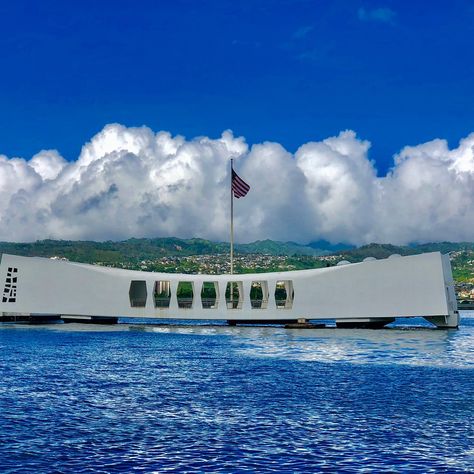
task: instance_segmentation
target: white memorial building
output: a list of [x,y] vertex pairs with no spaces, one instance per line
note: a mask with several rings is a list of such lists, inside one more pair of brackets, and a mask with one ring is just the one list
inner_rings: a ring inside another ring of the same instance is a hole
[[341,326],[381,327],[397,318],[423,317],[441,328],[455,328],[460,324],[449,258],[437,252],[402,257],[395,255],[381,260],[369,259],[361,263],[345,264],[319,269],[271,273],[220,275],[190,275],[134,271],[34,257],[25,257],[2,254],[0,266],[0,314],[56,315],[71,319],[115,318],[119,317],[200,320],[225,320],[231,322],[282,322],[331,319]]

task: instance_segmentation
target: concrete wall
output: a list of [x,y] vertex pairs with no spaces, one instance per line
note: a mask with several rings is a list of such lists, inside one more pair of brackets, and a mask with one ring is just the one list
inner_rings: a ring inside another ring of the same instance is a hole
[[[0,296],[0,312],[47,313],[77,315],[141,317],[191,319],[234,319],[245,320],[260,319],[325,319],[384,318],[422,316],[435,316],[452,317],[456,309],[451,270],[449,259],[436,252],[420,255],[385,259],[312,270],[261,274],[231,275],[185,275],[132,271],[39,258],[13,256],[4,254],[0,266],[0,285],[6,284],[9,269],[17,269],[16,294],[14,302],[9,300],[7,292],[10,288],[0,287],[4,297]],[[291,280],[294,288],[294,300],[291,308],[277,310],[274,295],[276,281]],[[203,309],[200,297],[202,281],[218,281],[220,298],[216,309]],[[252,309],[249,296],[252,281],[263,281],[268,284],[269,301],[266,309]],[[244,298],[241,309],[228,309],[225,300],[225,288],[228,281],[242,282]],[[155,308],[153,294],[154,285],[157,280],[171,281],[171,303],[169,308]],[[194,286],[193,308],[188,309],[177,308],[176,289],[179,281],[191,281]],[[131,307],[129,295],[131,280],[146,281],[147,298],[145,307]]]

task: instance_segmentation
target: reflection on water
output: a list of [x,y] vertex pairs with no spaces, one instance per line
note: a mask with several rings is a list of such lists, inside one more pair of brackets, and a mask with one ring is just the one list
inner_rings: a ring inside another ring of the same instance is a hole
[[413,320],[396,322],[387,329],[381,330],[351,329],[338,329],[334,328],[302,330],[294,329],[290,330],[277,327],[242,327],[232,328],[220,326],[156,326],[151,331],[163,333],[206,335],[230,335],[232,347],[241,354],[253,357],[270,357],[302,361],[339,362],[379,364],[400,364],[454,368],[474,368],[474,319],[464,316],[459,330],[438,330],[422,319],[415,320],[417,326],[413,326]]
[[261,337],[255,333],[246,339],[246,347],[241,351],[254,356],[285,358],[303,361],[338,362],[381,364],[402,364],[443,367],[474,367],[474,327],[463,327],[461,331],[443,331],[424,329],[357,330],[351,329],[325,330],[310,334],[305,331],[295,331],[289,334],[285,333],[272,337]]
[[286,330],[280,327],[228,327],[224,325],[148,324],[122,324],[114,326],[94,326],[75,324],[40,326],[0,324],[0,473],[225,472],[291,473],[296,472],[416,472],[471,472],[474,464],[474,348],[474,318],[465,317],[459,330],[433,330],[420,319],[416,328],[400,324],[385,330],[322,329]]
[[268,357],[299,361],[344,362],[362,364],[397,364],[454,368],[474,368],[474,312],[464,312],[459,330],[438,330],[421,318],[404,320],[399,320],[383,330],[351,329],[338,329],[330,326],[323,329],[285,329],[279,326],[244,326],[230,327],[223,323],[212,323],[187,321],[153,324],[144,320],[142,325],[134,323],[105,326],[100,325],[66,324],[39,326],[13,325],[3,325],[3,329],[15,327],[24,329],[45,328],[58,331],[103,332],[143,331],[148,333],[205,336],[226,336],[230,338],[229,348],[242,355],[253,357]]

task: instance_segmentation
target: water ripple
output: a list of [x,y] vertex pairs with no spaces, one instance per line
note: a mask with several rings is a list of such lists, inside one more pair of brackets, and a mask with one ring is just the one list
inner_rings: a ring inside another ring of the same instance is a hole
[[258,328],[244,327],[167,325],[98,327],[74,325],[39,327],[4,325],[0,326],[0,471],[4,473],[244,472],[340,472],[344,473],[369,472],[472,472],[474,461],[474,424],[471,417],[474,406],[474,319],[465,318],[459,331],[437,331],[424,327],[412,329],[403,326],[381,331],[359,330],[286,330],[276,327]]

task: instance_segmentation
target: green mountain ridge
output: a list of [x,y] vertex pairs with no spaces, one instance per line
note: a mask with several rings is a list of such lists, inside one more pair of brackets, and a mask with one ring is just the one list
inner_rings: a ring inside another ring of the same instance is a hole
[[466,251],[470,252],[474,251],[474,243],[470,242],[462,242],[458,243],[448,242],[439,242],[437,243],[433,243],[413,244],[405,246],[397,246],[390,244],[383,244],[373,243],[356,248],[342,251],[340,253],[352,261],[359,261],[366,257],[385,258],[393,254],[399,254],[403,256],[438,251],[444,254],[455,252]]
[[[100,242],[92,241],[76,241],[47,239],[29,243],[0,242],[0,253],[8,253],[18,255],[48,257],[57,256],[80,262],[101,262],[105,263],[132,262],[155,259],[165,257],[221,254],[229,252],[229,242],[214,242],[200,238],[182,239],[174,237],[169,238],[133,238],[119,242],[109,241]],[[408,255],[434,251],[445,253],[456,251],[474,251],[474,243],[468,242],[455,243],[447,242],[416,244],[401,246],[374,243],[354,248],[348,248],[342,244],[331,245],[327,242],[323,244],[324,248],[317,248],[314,242],[307,245],[300,244],[293,242],[281,242],[268,239],[245,244],[235,244],[235,250],[236,254],[264,254],[278,256],[317,256],[335,254],[339,254],[352,261],[359,261],[366,257],[385,258],[392,254]]]
[[[150,260],[163,257],[184,256],[229,253],[229,242],[214,242],[199,238],[185,239],[171,238],[133,238],[123,241],[114,242],[110,241],[100,242],[90,241],[44,240],[28,243],[0,242],[0,253],[7,253],[26,256],[50,257],[54,256],[67,258],[72,261],[83,262],[102,262],[106,263],[133,262],[144,260]],[[328,250],[321,250],[291,242],[280,242],[269,240],[264,240],[251,243],[235,245],[235,252],[243,254],[298,255],[306,255],[313,256],[327,254]]]
[[[5,253],[25,256],[58,257],[81,263],[97,263],[102,265],[141,270],[189,273],[210,272],[209,264],[214,267],[213,273],[227,272],[229,246],[228,242],[214,242],[199,238],[185,239],[171,238],[134,238],[117,242],[109,241],[101,242],[89,241],[45,240],[28,243],[0,242],[0,254]],[[280,242],[267,239],[245,244],[236,244],[235,251],[237,256],[236,269],[241,273],[317,268],[335,264],[341,260],[360,263],[365,257],[386,258],[392,254],[409,255],[437,251],[444,253],[451,253],[454,279],[459,283],[474,285],[474,242],[444,242],[416,244],[401,246],[374,243],[353,248],[343,244],[333,245],[323,241],[320,249],[315,242],[305,245],[292,242]]]

